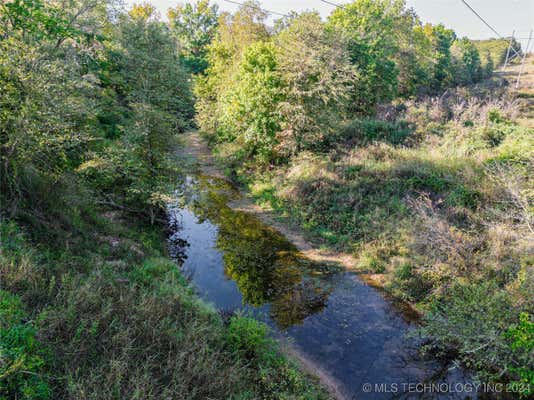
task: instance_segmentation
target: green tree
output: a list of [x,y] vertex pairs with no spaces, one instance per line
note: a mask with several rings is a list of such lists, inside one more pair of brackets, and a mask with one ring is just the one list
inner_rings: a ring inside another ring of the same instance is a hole
[[278,109],[283,118],[282,131],[280,135],[280,153],[287,155],[292,155],[304,149],[319,146],[323,140],[337,128],[339,123],[347,116],[351,91],[355,82],[360,83],[360,77],[350,62],[346,43],[340,39],[340,34],[336,28],[326,29],[317,13],[304,13],[293,19],[287,28],[281,31],[275,38],[275,43],[279,47],[278,58],[279,69],[284,83],[284,95]]
[[[137,5],[126,15],[122,15],[113,32],[113,40],[107,43],[106,68],[113,72],[104,74],[111,104],[118,108],[116,114],[126,113],[126,117],[119,121],[124,124],[117,139],[119,143],[111,142],[83,166],[83,171],[106,197],[111,197],[113,204],[125,203],[133,210],[147,214],[153,223],[161,207],[163,198],[162,188],[168,167],[167,154],[171,148],[175,134],[186,130],[193,115],[193,107],[189,76],[180,64],[176,43],[168,28],[159,21],[154,8],[149,5]],[[115,97],[121,101],[113,101]]]
[[452,47],[454,75],[455,77],[455,83],[461,85],[465,85],[479,82],[483,77],[483,70],[479,52],[473,42],[466,38],[464,38],[455,41]]
[[236,83],[221,99],[221,110],[219,135],[227,140],[236,140],[244,146],[245,156],[258,155],[262,161],[267,162],[273,158],[273,153],[276,142],[276,135],[280,130],[281,119],[277,108],[283,97],[281,76],[277,68],[277,63],[274,44],[259,42],[249,46],[245,51],[234,79]]
[[11,2],[2,1],[0,4],[0,37],[4,40],[13,35],[19,35],[23,39],[36,41],[58,39],[73,35],[77,32],[70,26],[65,10],[58,7],[53,7],[38,0],[15,0]]
[[208,66],[207,55],[207,47],[211,42],[215,35],[218,22],[218,7],[216,4],[210,5],[209,0],[200,0],[193,4],[178,5],[176,8],[168,10],[168,17],[171,29],[178,41],[183,59],[185,65],[194,73],[201,73],[205,71]]
[[270,36],[265,23],[268,14],[262,11],[258,2],[249,1],[233,15],[226,13],[220,14],[216,37],[208,47],[208,59],[209,67],[205,72],[205,76],[197,76],[195,90],[197,100],[195,105],[197,112],[197,123],[202,130],[213,133],[217,131],[220,111],[220,101],[227,91],[233,87],[233,80],[239,67],[243,51],[250,45],[255,42],[268,40]]
[[434,51],[434,57],[435,61],[433,75],[430,87],[435,90],[440,90],[452,86],[454,82],[453,61],[452,63],[451,47],[456,39],[456,36],[453,30],[447,28],[441,24],[434,26],[426,24],[423,29],[424,32],[430,40]]
[[431,42],[423,32],[422,24],[419,18],[413,9],[407,9],[397,20],[397,26],[396,28],[399,48],[393,57],[398,70],[398,94],[403,97],[409,97],[414,95],[423,91],[428,87],[433,69],[433,58],[430,56],[433,52]]
[[397,93],[398,73],[393,57],[398,49],[395,29],[405,7],[404,0],[357,0],[353,2],[335,10],[328,18],[328,26],[341,32],[348,40],[349,50],[351,62],[356,66],[359,72],[359,79],[352,91],[352,111],[366,114],[373,113],[375,104],[394,98]]
[[[61,194],[64,187],[71,178],[75,168],[82,162],[84,153],[98,135],[93,128],[94,97],[97,91],[96,78],[88,68],[88,61],[94,54],[91,42],[87,43],[85,34],[78,33],[67,18],[72,13],[70,8],[59,9],[47,3],[24,1],[18,1],[11,3],[2,3],[2,17],[7,23],[3,25],[0,40],[0,89],[2,93],[0,105],[0,196],[2,211],[12,216],[29,220],[40,226],[48,223],[61,224],[65,222],[65,198]],[[82,11],[77,18],[85,16]]]

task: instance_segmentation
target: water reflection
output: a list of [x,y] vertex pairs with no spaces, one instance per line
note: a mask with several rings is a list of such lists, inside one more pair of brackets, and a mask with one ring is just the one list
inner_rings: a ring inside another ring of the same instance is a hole
[[276,335],[286,336],[298,351],[340,383],[347,398],[378,399],[400,398],[405,399],[464,399],[463,394],[371,393],[366,393],[362,389],[366,383],[391,385],[396,384],[430,382],[458,383],[470,380],[459,367],[450,369],[436,360],[421,358],[417,351],[417,340],[405,337],[411,326],[377,291],[366,285],[354,275],[328,266],[313,263],[301,257],[297,250],[285,238],[250,215],[232,210],[227,203],[239,197],[238,193],[223,180],[201,175],[188,179],[178,192],[176,203],[169,206],[169,214],[172,224],[169,242],[170,252],[180,260],[182,271],[189,277],[201,296],[223,311],[246,310],[271,325]]
[[[302,323],[305,318],[324,309],[328,297],[332,290],[332,285],[328,285],[328,276],[337,271],[333,268],[319,267],[302,258],[294,246],[276,231],[266,226],[253,216],[233,210],[226,204],[237,195],[232,187],[222,180],[201,176],[196,180],[188,180],[182,190],[182,204],[175,204],[171,210],[171,222],[178,225],[182,224],[181,229],[188,229],[183,222],[185,208],[195,216],[185,215],[189,219],[196,217],[196,225],[204,225],[204,237],[196,232],[189,232],[188,246],[195,246],[195,241],[203,243],[205,253],[215,252],[221,254],[225,277],[236,283],[238,289],[232,296],[240,297],[243,304],[257,308],[269,304],[269,315],[281,329]],[[183,233],[178,229],[174,229],[175,234],[171,236],[171,255],[180,255],[176,248],[176,241]],[[190,268],[186,259],[184,266],[187,273]],[[206,243],[215,240],[211,247]],[[203,290],[202,284],[198,289]]]

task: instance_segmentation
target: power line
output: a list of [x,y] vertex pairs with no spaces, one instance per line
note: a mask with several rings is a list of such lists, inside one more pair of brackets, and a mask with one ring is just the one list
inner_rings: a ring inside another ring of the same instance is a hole
[[502,35],[493,28],[477,11],[473,9],[473,8],[468,2],[464,0],[460,0],[482,21],[492,32],[493,32],[501,38],[502,38]]
[[342,9],[346,8],[342,5],[338,4],[325,0],[319,0],[322,2],[326,4],[328,4],[334,6],[338,8],[344,8]]
[[[493,32],[500,38],[503,39],[503,36],[492,26],[465,0],[461,0],[480,20]],[[520,55],[519,54],[513,47],[512,49],[516,55]]]
[[287,14],[285,14],[274,11],[272,11],[259,7],[255,6],[251,4],[243,3],[235,1],[229,0],[222,0],[228,3],[230,3],[246,7],[265,12],[269,14],[277,15],[285,17],[291,17]]

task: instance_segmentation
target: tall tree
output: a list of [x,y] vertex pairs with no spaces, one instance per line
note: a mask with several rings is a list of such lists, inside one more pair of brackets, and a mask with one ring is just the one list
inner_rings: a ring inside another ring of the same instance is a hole
[[[55,196],[66,183],[76,167],[82,162],[84,153],[98,134],[92,126],[95,109],[94,98],[97,92],[96,78],[88,68],[88,59],[94,59],[95,53],[92,39],[72,23],[72,7],[59,8],[54,2],[18,0],[8,3],[4,2],[0,5],[2,25],[0,29],[0,86],[2,94],[0,102],[0,197],[4,212],[29,219],[31,214],[40,216],[33,220],[42,223],[49,217],[57,222],[63,220],[62,216],[51,217],[48,212],[51,206],[65,203],[61,196]],[[77,11],[77,18],[84,18],[89,10],[82,9]],[[90,30],[98,33],[98,28],[94,26]]]
[[209,0],[199,0],[193,4],[178,5],[176,8],[168,10],[168,17],[170,26],[180,45],[180,51],[185,65],[194,73],[200,73],[204,72],[208,65],[207,56],[207,47],[211,42],[215,35],[218,23],[218,7],[216,4],[210,5]]
[[453,55],[453,63],[455,83],[461,85],[465,85],[479,82],[483,77],[483,73],[482,64],[479,52],[473,42],[467,38],[463,38],[455,41],[451,49],[452,57]]
[[360,78],[352,93],[352,107],[354,112],[367,113],[372,113],[374,105],[379,102],[392,99],[397,94],[397,77],[398,73],[395,63],[392,58],[398,49],[396,26],[397,28],[397,21],[402,15],[405,5],[404,0],[357,0],[353,2],[335,10],[328,18],[328,25],[342,33],[348,39],[351,62],[359,69]]
[[451,47],[456,39],[456,35],[454,31],[445,27],[443,24],[433,26],[430,24],[426,24],[423,29],[424,32],[431,42],[433,47],[435,60],[433,76],[431,86],[435,90],[440,90],[453,85],[454,83],[454,76],[451,51]]
[[251,44],[258,41],[267,41],[270,36],[265,21],[268,15],[261,9],[258,1],[248,1],[234,14],[223,13],[219,17],[218,28],[216,37],[208,47],[208,60],[209,66],[204,76],[198,76],[195,88],[197,99],[196,105],[197,113],[197,124],[206,132],[217,132],[220,100],[231,87],[233,77],[236,73],[244,50]]
[[289,26],[275,37],[275,42],[279,48],[278,57],[279,68],[284,84],[284,96],[279,108],[284,121],[283,130],[280,134],[281,148],[286,155],[293,154],[317,144],[330,134],[346,116],[350,101],[351,92],[355,84],[359,85],[361,77],[351,64],[347,50],[347,44],[340,33],[334,28],[326,29],[317,13],[303,13],[290,21]]
[[110,146],[105,154],[103,164],[109,168],[101,168],[104,174],[121,177],[120,193],[117,189],[117,182],[108,182],[108,186],[100,189],[122,196],[121,200],[126,202],[132,206],[144,204],[152,222],[161,203],[160,187],[163,183],[160,179],[167,167],[166,157],[175,134],[186,129],[193,113],[193,107],[189,75],[180,64],[176,42],[166,25],[161,23],[153,5],[135,5],[129,13],[121,16],[113,33],[113,40],[107,44],[108,69],[115,71],[107,76],[106,88],[113,91],[122,102],[129,116],[125,120],[120,138],[121,146]]

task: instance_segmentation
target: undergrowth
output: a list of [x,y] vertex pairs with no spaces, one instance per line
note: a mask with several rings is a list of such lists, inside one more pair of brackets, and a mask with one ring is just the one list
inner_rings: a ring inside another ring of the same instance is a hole
[[[291,223],[296,224],[315,241],[329,248],[350,253],[356,258],[358,272],[369,274],[395,296],[413,303],[425,316],[424,333],[444,349],[458,348],[458,360],[478,371],[485,380],[515,380],[533,388],[532,330],[534,281],[534,247],[533,184],[531,173],[534,163],[534,131],[514,122],[519,115],[519,102],[504,91],[499,94],[480,88],[451,90],[443,96],[384,107],[375,118],[349,121],[315,151],[305,151],[291,158],[287,163],[260,169],[251,161],[234,166],[238,180],[249,187],[257,202],[272,208]],[[511,337],[521,325],[523,339]]]
[[85,233],[93,238],[91,243],[79,242],[68,249],[46,249],[47,245],[30,242],[21,227],[5,220],[0,222],[0,399],[158,399],[162,398],[185,399],[315,399],[327,397],[318,384],[302,373],[296,365],[280,353],[266,326],[255,320],[239,315],[224,319],[210,306],[201,301],[180,274],[175,264],[164,256],[163,239],[156,228],[136,227],[114,212],[105,214],[114,222],[101,221],[99,228]]

